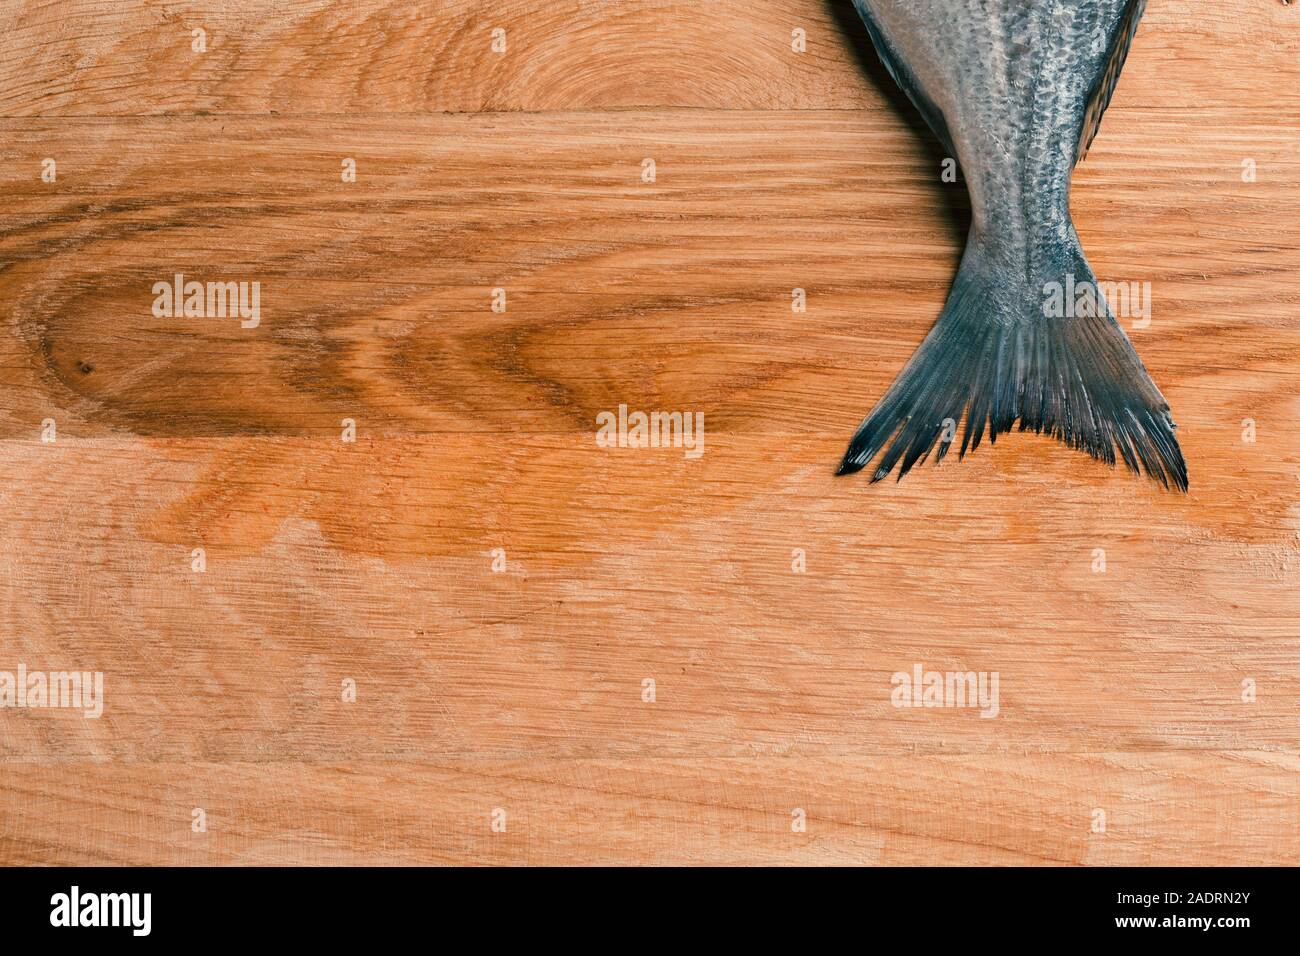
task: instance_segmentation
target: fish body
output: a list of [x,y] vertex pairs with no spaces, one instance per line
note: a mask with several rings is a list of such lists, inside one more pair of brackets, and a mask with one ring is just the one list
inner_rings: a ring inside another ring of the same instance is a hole
[[[977,447],[986,430],[991,441],[1013,427],[1048,433],[1113,465],[1117,461],[1185,491],[1188,477],[1168,406],[1114,317],[1083,252],[1069,212],[1070,176],[1095,136],[1144,10],[1145,0],[854,0],[882,60],[962,170],[970,194],[972,219],[965,255],[943,313],[905,369],[854,435],[840,473],[858,471],[885,450],[872,479],[879,481],[899,465],[899,477],[937,448],[938,461],[957,439],[957,422],[966,419],[960,454]],[[1090,290],[1075,306],[1073,290]]]

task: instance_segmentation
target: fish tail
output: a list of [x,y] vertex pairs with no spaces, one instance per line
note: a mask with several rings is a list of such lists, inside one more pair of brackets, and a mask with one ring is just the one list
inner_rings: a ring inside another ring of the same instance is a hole
[[861,471],[882,449],[886,449],[871,478],[879,482],[899,466],[899,479],[934,450],[937,463],[956,441],[959,422],[966,419],[958,457],[978,447],[986,431],[991,443],[1018,423],[1018,429],[1048,434],[1114,467],[1118,457],[1133,473],[1144,471],[1165,486],[1187,491],[1187,471],[1168,406],[1101,294],[1095,296],[1092,310],[1078,291],[1098,283],[1077,247],[1064,257],[1067,267],[1045,271],[1061,277],[1060,315],[1053,314],[1057,301],[1052,282],[1031,282],[1018,275],[1011,256],[996,256],[987,243],[976,241],[970,244],[942,315],[900,375],[854,435],[838,471],[839,475]]

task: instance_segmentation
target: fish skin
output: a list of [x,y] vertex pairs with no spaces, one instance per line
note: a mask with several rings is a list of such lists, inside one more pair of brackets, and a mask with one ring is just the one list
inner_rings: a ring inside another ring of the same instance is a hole
[[853,0],[885,65],[959,164],[970,194],[972,221],[966,252],[943,314],[908,365],[854,437],[839,473],[858,471],[881,449],[890,446],[872,480],[880,480],[901,462],[900,477],[938,445],[937,461],[956,437],[951,424],[967,415],[961,453],[978,446],[987,425],[990,441],[1013,427],[1046,432],[1113,465],[1119,456],[1132,471],[1143,470],[1166,485],[1186,490],[1188,477],[1167,404],[1104,301],[1095,316],[1048,316],[1043,306],[1050,283],[1095,283],[1068,211],[1071,174],[1095,134],[1118,77],[1146,0]]
[[902,55],[922,93],[940,110],[970,193],[973,226],[1024,252],[1050,240],[1067,238],[1071,227],[1068,206],[1070,178],[1087,103],[1108,62],[1109,44],[1105,43],[1129,0],[1038,0],[855,0],[855,4],[870,15],[893,50]]

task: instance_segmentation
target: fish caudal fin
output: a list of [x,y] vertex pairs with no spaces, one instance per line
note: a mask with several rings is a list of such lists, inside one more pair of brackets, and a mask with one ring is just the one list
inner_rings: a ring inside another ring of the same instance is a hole
[[900,478],[935,450],[935,462],[943,459],[956,439],[959,423],[966,419],[958,457],[978,447],[987,429],[990,442],[1014,428],[1048,434],[1113,466],[1120,459],[1135,474],[1142,470],[1166,486],[1187,490],[1187,472],[1167,404],[1101,295],[1094,295],[1092,308],[1078,290],[1097,287],[1095,277],[1080,253],[1062,273],[1061,296],[1055,301],[1052,283],[1008,280],[980,243],[970,244],[941,317],[891,387],[855,433],[838,473],[859,472],[886,448],[871,481],[883,480],[898,465]]

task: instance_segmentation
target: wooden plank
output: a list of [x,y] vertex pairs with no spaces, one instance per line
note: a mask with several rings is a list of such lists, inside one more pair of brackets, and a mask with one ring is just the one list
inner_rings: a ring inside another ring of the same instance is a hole
[[[1196,749],[1295,749],[1300,743],[1297,654],[1300,531],[1294,507],[1295,464],[1282,472],[1257,446],[1185,499],[1135,479],[1108,476],[1042,442],[1012,442],[955,468],[929,469],[895,486],[831,477],[838,440],[789,440],[758,456],[749,438],[718,437],[695,462],[676,450],[600,450],[590,436],[443,436],[365,441],[252,439],[6,442],[0,472],[0,557],[9,587],[1,607],[8,669],[102,671],[104,716],[88,721],[77,711],[7,711],[3,755],[185,760],[478,757],[809,755]],[[892,675],[924,670],[997,673],[997,708],[898,708]],[[205,548],[206,570],[192,570],[192,549]],[[358,682],[358,701],[343,701],[345,679]],[[643,681],[655,681],[656,701],[643,701]],[[493,549],[504,549],[505,569],[493,570]]]
[[[828,761],[767,757],[742,760],[591,760],[491,762],[319,764],[101,763],[9,763],[0,796],[0,857],[8,863],[225,865],[346,864],[889,864],[1015,865],[1294,864],[1294,835],[1300,825],[1300,763],[1294,755],[1208,752],[1134,756],[1114,753],[1062,756],[841,757]],[[491,830],[493,811],[504,811],[505,832]],[[795,810],[804,811],[805,831],[792,830]],[[194,810],[203,810],[204,832],[193,830]]]
[[[620,113],[316,121],[279,119],[15,120],[0,125],[17,178],[12,180],[0,238],[0,435],[28,438],[51,416],[68,435],[336,435],[346,417],[370,435],[447,433],[590,433],[600,411],[628,407],[702,412],[715,434],[814,434],[847,438],[938,316],[965,231],[963,185],[938,182],[939,160],[897,117],[846,113],[642,113],[633,126]],[[1170,400],[1203,475],[1204,439],[1230,460],[1241,457],[1241,421],[1249,416],[1284,445],[1297,388],[1300,217],[1283,214],[1262,234],[1257,216],[1296,208],[1298,114],[1159,111],[1115,116],[1077,180],[1075,206],[1084,241],[1102,278],[1151,286],[1151,323],[1128,322],[1138,349]],[[194,280],[259,282],[258,327],[232,319],[155,317],[155,288],[180,273]],[[58,157],[58,180],[47,184],[36,175],[44,156]],[[358,161],[358,182],[340,181],[345,156]],[[795,288],[808,291],[808,313],[791,313]],[[656,182],[642,182],[642,160],[656,160]],[[506,292],[506,313],[492,311],[496,288]],[[1257,164],[1257,182],[1242,181],[1247,158]]]
[[[614,109],[680,107],[743,109],[860,109],[902,104],[874,57],[866,33],[848,0],[712,0],[700,4],[665,0],[440,0],[435,9],[401,0],[215,0],[158,4],[137,0],[3,0],[0,11],[0,116],[140,115],[144,114],[435,113],[445,111]],[[1165,0],[1150,6],[1114,106],[1289,106],[1287,77],[1300,56],[1296,9],[1273,0]],[[806,31],[806,52],[795,53],[792,42],[794,29]],[[494,29],[505,29],[505,52],[493,52]],[[194,51],[194,29],[205,30],[204,52]]]

